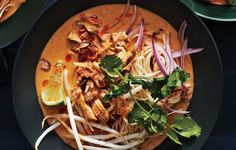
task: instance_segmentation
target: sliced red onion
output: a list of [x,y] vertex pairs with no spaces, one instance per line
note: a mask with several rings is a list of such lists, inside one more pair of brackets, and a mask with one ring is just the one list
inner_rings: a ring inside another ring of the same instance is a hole
[[122,15],[122,17],[126,15],[130,7],[130,0],[127,0],[127,4],[125,9]]
[[178,110],[172,108],[168,106],[167,102],[166,101],[162,102],[163,104],[166,108],[167,109],[171,112],[166,115],[177,114],[188,114],[192,111],[184,111],[180,109]]
[[164,48],[159,45],[155,44],[157,50],[158,49],[160,53],[160,57],[162,54],[165,60],[165,65],[164,65],[166,69],[166,72],[169,73],[171,69],[171,63],[168,55]]
[[185,53],[187,49],[188,45],[187,46],[188,42],[187,38],[185,38],[185,34],[187,26],[187,22],[188,21],[184,20],[180,27],[178,35],[180,42],[182,46],[181,53],[181,57],[180,64],[181,62],[181,67],[184,71],[184,59]]
[[138,34],[138,38],[136,44],[135,52],[136,51],[138,51],[140,49],[142,42],[144,31],[144,19],[141,20],[139,35]]
[[182,95],[186,95],[189,89],[184,83],[183,85],[183,91]]
[[178,36],[181,44],[183,45],[185,38],[185,34],[187,27],[187,20],[184,20],[181,25],[179,31]]
[[160,68],[160,69],[164,76],[167,76],[168,74],[166,70],[164,65],[162,63],[159,57],[159,55],[155,45],[155,34],[153,34],[152,39],[152,45],[154,53],[154,55],[156,59],[156,61],[158,65]]
[[128,32],[127,34],[128,38],[131,38],[139,32],[140,26],[139,24],[138,26],[136,26],[133,30]]
[[181,57],[180,64],[181,62],[181,67],[184,71],[184,62],[185,58],[184,60],[186,52],[188,43],[188,39],[186,38],[184,41],[181,52]]
[[112,24],[110,28],[114,27],[115,25],[119,23],[120,19],[127,14],[130,7],[130,0],[127,0],[127,2],[126,7],[122,13],[119,17],[120,18],[117,18],[115,22]]
[[131,22],[128,27],[126,31],[126,33],[128,33],[133,25],[137,17],[137,9],[136,5],[134,5],[133,16]]
[[[198,48],[192,49],[194,48],[190,48],[186,50],[185,55],[187,55],[197,53],[203,50],[203,48]],[[175,58],[181,57],[181,50],[173,52],[172,53],[172,57]]]
[[179,31],[178,35],[180,42],[182,46],[182,49],[180,51],[174,52],[172,53],[172,57],[174,58],[181,57],[181,67],[184,71],[184,56],[190,54],[199,52],[203,50],[203,48],[192,49],[188,49],[188,40],[189,39],[185,38],[185,35],[187,27],[187,20],[184,20],[181,25]]
[[180,109],[179,110],[175,110],[171,108],[168,109],[167,107],[167,109],[171,111],[171,112],[166,115],[177,114],[189,114],[191,112],[189,111],[184,111]]
[[171,54],[170,41],[170,35],[168,34],[166,34],[165,45],[165,50],[168,55],[168,56],[170,63],[170,68],[169,73],[172,73],[176,66],[177,66]]
[[183,91],[187,92],[189,89],[184,83],[183,86]]

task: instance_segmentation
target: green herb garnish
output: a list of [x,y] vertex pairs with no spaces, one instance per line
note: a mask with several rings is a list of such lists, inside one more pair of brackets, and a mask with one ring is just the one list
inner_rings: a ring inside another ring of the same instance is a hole
[[128,79],[130,80],[132,84],[141,84],[144,89],[148,89],[151,93],[151,94],[154,99],[158,98],[159,100],[171,95],[172,91],[176,88],[180,86],[189,79],[190,76],[189,73],[187,73],[183,71],[178,68],[176,68],[170,75],[165,78],[163,77],[159,78],[155,78],[151,81],[146,81],[141,79],[137,79],[137,78],[131,75],[129,75]]
[[173,122],[169,127],[169,129],[167,133],[167,136],[171,139],[176,143],[182,145],[182,144],[179,139],[178,136],[179,135],[183,137],[188,138],[193,137],[191,136],[199,137],[201,133],[201,128],[191,117],[187,116],[180,115],[176,115],[174,118]]
[[186,81],[189,79],[189,73],[187,73],[177,68],[168,76],[167,77],[155,78],[151,80],[148,80],[140,79],[129,74],[127,79],[124,78],[121,71],[123,70],[122,63],[121,59],[119,57],[111,55],[106,55],[101,61],[100,67],[107,72],[107,78],[114,81],[113,77],[108,75],[115,75],[119,76],[122,80],[122,83],[118,86],[113,83],[115,82],[111,82],[114,84],[112,86],[114,87],[108,94],[103,97],[104,102],[107,102],[113,98],[126,93],[131,89],[130,85],[131,84],[129,83],[142,85],[143,89],[148,89],[151,93],[152,97],[159,100],[171,95],[172,91],[176,88],[180,86]]
[[[172,73],[165,77],[150,79],[145,79],[133,76],[130,74],[125,77],[122,75],[123,65],[121,60],[119,57],[108,55],[103,58],[101,62],[100,66],[106,73],[106,77],[111,81],[111,91],[103,97],[103,102],[108,102],[112,99],[121,95],[129,92],[132,98],[135,102],[133,109],[129,113],[127,117],[129,123],[135,123],[141,126],[150,134],[161,133],[165,134],[172,140],[176,143],[182,145],[179,139],[179,135],[180,136],[188,138],[194,136],[199,137],[201,132],[201,129],[193,119],[188,116],[180,115],[176,115],[173,120],[173,122],[170,126],[167,121],[167,113],[163,111],[161,107],[157,105],[153,104],[148,100],[144,101],[139,101],[135,100],[131,92],[130,93],[131,88],[130,84],[142,85],[143,88],[149,90],[153,98],[159,100],[171,95],[171,93],[189,79],[190,74],[183,71],[178,68],[175,69]],[[120,77],[119,84],[114,80]]]
[[119,57],[111,55],[106,55],[101,61],[100,67],[109,75],[118,76],[122,78],[124,77],[122,75],[121,72],[123,69],[122,65],[122,61]]
[[106,103],[110,101],[108,100],[112,100],[111,99],[126,93],[128,93],[131,88],[130,84],[127,82],[125,83],[123,83],[119,86],[117,86],[113,84],[112,86],[112,90],[107,94],[103,97],[103,101]]
[[159,106],[149,105],[145,102],[137,102],[137,100],[132,110],[128,115],[127,120],[128,118],[129,123],[136,123],[141,126],[150,134],[159,133],[157,132],[162,132],[166,126],[167,122],[167,117],[166,113],[163,112]]

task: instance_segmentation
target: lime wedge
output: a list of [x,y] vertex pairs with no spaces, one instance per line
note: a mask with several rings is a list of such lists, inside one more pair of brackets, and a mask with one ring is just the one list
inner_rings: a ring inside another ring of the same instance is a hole
[[64,87],[63,80],[63,65],[57,63],[61,63],[62,62],[57,62],[51,74],[50,73],[50,78],[47,85],[44,87],[43,87],[41,95],[41,99],[44,104],[48,106],[55,106],[65,104],[66,94]]

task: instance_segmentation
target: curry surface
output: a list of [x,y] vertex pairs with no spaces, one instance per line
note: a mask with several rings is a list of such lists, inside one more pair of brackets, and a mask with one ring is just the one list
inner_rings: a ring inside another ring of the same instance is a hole
[[[37,66],[35,77],[36,75],[36,88],[39,97],[42,90],[44,80],[48,80],[53,66],[59,59],[64,62],[69,73],[69,82],[71,85],[73,79],[74,71],[73,61],[77,61],[74,57],[70,62],[65,61],[65,57],[70,53],[70,47],[69,42],[67,38],[68,34],[72,31],[75,21],[79,20],[81,13],[83,13],[88,16],[97,15],[99,20],[102,26],[108,25],[112,25],[116,19],[122,14],[123,10],[126,6],[122,4],[114,4],[110,5],[104,5],[91,8],[82,12],[74,16],[64,23],[53,35],[45,47],[40,57],[48,60],[51,64],[51,68],[49,72],[44,72]],[[163,29],[170,32],[170,42],[172,50],[180,50],[181,46],[177,37],[177,32],[169,23],[159,16],[147,10],[138,7],[138,15],[134,25],[132,26],[134,27],[140,24],[142,18],[145,22],[145,31],[148,31],[149,33],[157,31],[162,28]],[[129,15],[122,18],[120,22],[113,28],[109,32],[113,32],[124,31],[128,26],[132,18],[132,15]],[[189,95],[190,100],[192,94],[193,88],[193,71],[190,56],[185,56],[185,70],[190,73],[191,76],[189,82],[190,86]],[[147,141],[143,144],[143,148],[145,145],[145,149],[151,149],[155,147],[161,143],[165,138],[165,136],[157,136],[157,137]],[[67,132],[63,127],[59,127],[56,131],[58,135],[62,138],[64,142],[75,148],[76,146],[74,140],[70,140],[66,138],[69,134]],[[39,98],[40,105],[45,116],[47,115],[59,113],[60,106],[56,107],[48,107],[43,104]],[[189,100],[182,101],[175,106],[177,108],[182,108],[186,110],[189,104]],[[128,14],[133,14],[133,6],[129,10]],[[51,120],[49,120],[49,124],[51,124]]]

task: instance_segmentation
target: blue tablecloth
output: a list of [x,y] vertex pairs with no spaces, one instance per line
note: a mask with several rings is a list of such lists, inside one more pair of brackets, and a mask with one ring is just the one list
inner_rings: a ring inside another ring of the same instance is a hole
[[[222,103],[222,107],[216,124],[214,129],[209,138],[206,142],[202,149],[205,150],[236,150],[236,118],[235,120],[236,112],[236,22],[220,22],[203,19],[203,20],[211,32],[218,46],[222,60],[223,65],[224,77],[224,91]],[[2,50],[6,56],[9,67],[8,74],[6,79],[0,86],[0,150],[28,150],[33,149],[30,145],[20,129],[15,116],[13,108],[11,92],[11,86],[12,72],[15,58],[17,50],[23,38],[21,38],[15,42]],[[49,4],[53,2],[55,0],[50,0]]]

